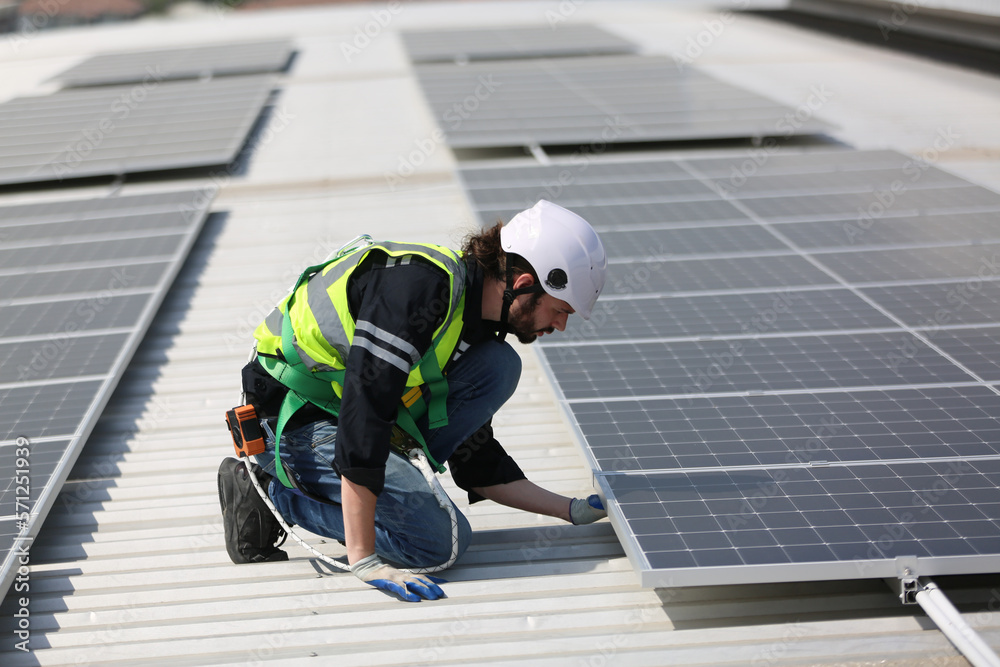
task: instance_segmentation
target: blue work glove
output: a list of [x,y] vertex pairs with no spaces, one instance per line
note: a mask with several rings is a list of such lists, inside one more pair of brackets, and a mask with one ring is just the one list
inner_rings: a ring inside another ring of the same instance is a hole
[[445,580],[425,575],[418,575],[402,571],[382,562],[378,555],[374,554],[358,561],[350,567],[351,571],[361,580],[375,587],[395,594],[404,600],[412,602],[418,602],[422,599],[434,600],[446,597],[444,592],[436,583],[445,583]]
[[571,500],[570,507],[570,516],[573,524],[578,525],[589,524],[606,517],[607,513],[598,495],[594,494],[585,499],[581,499],[575,498]]

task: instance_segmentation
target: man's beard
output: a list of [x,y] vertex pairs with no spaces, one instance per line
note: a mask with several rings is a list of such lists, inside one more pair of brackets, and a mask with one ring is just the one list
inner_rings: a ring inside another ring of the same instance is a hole
[[511,313],[508,318],[508,330],[515,335],[521,344],[532,344],[537,338],[537,331],[535,328],[534,315],[542,296],[542,293],[533,293],[526,308],[519,310],[516,314]]

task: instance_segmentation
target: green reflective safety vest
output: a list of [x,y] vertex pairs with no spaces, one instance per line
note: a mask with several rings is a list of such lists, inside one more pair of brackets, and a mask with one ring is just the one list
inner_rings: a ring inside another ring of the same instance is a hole
[[[365,259],[374,252],[384,253],[387,266],[405,264],[417,256],[442,269],[449,277],[449,298],[447,303],[429,304],[418,316],[432,322],[443,316],[443,320],[433,333],[432,345],[421,360],[411,367],[397,414],[397,424],[420,444],[439,473],[445,469],[430,456],[416,422],[426,411],[430,427],[437,428],[447,424],[447,383],[443,372],[461,339],[465,301],[466,267],[460,253],[438,245],[380,242],[354,249],[327,262],[306,269],[290,292],[254,331],[259,363],[274,377],[289,389],[279,414],[275,437],[276,475],[285,486],[293,486],[280,462],[279,442],[284,425],[294,412],[309,402],[334,415],[339,414],[348,351],[354,341],[356,324],[350,313],[347,290],[350,278]],[[431,400],[424,402],[421,389],[425,385],[429,390]]]

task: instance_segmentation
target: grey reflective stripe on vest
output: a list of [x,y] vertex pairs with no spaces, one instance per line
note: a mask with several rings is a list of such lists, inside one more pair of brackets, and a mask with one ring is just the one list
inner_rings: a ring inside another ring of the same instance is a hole
[[352,345],[366,350],[375,356],[385,361],[407,374],[410,372],[410,366],[405,359],[382,348],[372,341],[356,335]]
[[275,307],[266,317],[264,322],[266,327],[271,334],[275,336],[281,336],[283,319],[284,316],[279,307]]
[[[408,368],[417,364],[421,360],[421,355],[413,345],[399,337],[366,321],[357,321],[355,327],[355,335],[354,344],[358,344],[358,340],[370,337],[373,343],[383,348],[389,353],[401,360]],[[360,337],[357,332],[362,333]]]

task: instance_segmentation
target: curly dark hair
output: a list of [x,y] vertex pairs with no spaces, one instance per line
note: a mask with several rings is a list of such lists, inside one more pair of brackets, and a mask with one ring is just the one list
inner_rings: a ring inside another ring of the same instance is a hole
[[[500,233],[504,223],[498,221],[494,226],[470,233],[464,240],[462,250],[465,255],[474,257],[482,269],[486,278],[496,280],[502,283],[506,282],[506,265],[508,254],[502,249]],[[537,274],[527,261],[519,255],[511,253],[510,257],[513,264],[513,273],[515,278],[522,273],[530,273],[537,283]]]

